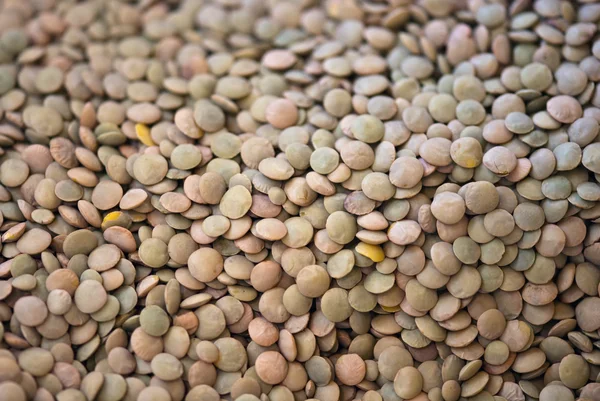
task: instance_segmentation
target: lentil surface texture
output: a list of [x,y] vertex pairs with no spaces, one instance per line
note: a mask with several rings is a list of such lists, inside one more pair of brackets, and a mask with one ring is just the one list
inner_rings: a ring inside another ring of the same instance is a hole
[[0,1],[0,401],[576,401],[600,401],[600,88],[600,3],[595,0],[17,0]]

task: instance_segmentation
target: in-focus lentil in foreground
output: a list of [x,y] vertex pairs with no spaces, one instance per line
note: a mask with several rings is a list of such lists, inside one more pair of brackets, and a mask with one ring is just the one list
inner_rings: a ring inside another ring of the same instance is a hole
[[600,88],[600,2],[593,0],[0,0],[0,401],[576,401],[600,401]]

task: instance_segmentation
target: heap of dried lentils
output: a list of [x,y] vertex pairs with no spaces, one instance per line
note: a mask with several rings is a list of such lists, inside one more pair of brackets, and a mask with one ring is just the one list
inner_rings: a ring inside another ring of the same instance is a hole
[[139,0],[4,0],[0,6],[0,228],[2,244],[0,270],[0,401],[305,401],[429,401],[600,401],[600,296],[600,185],[600,88],[599,4],[594,0],[399,0],[379,1],[345,0]]

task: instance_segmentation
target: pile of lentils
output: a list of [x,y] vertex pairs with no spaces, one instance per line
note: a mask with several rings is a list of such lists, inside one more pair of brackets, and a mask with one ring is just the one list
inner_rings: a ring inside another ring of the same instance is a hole
[[551,401],[600,401],[600,87],[600,1],[591,0],[3,0],[0,6],[0,401]]

